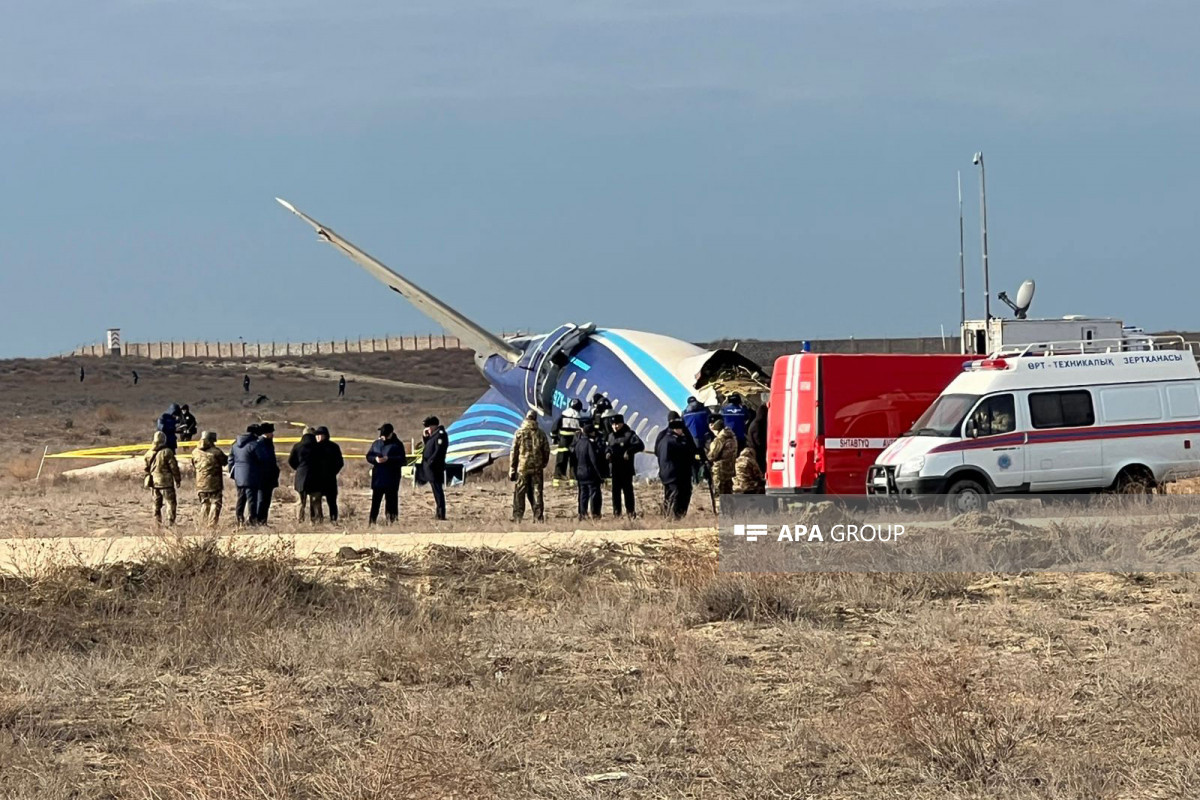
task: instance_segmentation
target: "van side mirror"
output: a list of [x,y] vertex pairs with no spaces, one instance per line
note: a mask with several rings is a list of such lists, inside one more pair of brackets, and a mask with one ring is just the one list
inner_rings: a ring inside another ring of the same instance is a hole
[[977,425],[973,419],[968,419],[964,426],[964,437],[972,439],[977,438],[978,434]]

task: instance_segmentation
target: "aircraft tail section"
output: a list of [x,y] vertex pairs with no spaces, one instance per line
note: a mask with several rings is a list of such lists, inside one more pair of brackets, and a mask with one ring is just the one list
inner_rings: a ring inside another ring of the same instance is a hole
[[498,355],[515,364],[521,356],[521,350],[497,336],[388,267],[330,229],[304,213],[285,200],[276,198],[281,205],[298,216],[313,228],[319,237],[343,253],[377,279],[399,294],[481,356]]

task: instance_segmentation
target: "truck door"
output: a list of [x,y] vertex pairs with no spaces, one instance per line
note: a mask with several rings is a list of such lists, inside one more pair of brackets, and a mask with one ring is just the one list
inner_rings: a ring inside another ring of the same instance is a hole
[[769,489],[796,490],[810,489],[815,486],[818,476],[816,445],[818,440],[817,409],[819,358],[818,354],[806,353],[782,358],[777,362],[772,383],[772,408],[769,418],[768,469],[767,483]]
[[964,435],[973,443],[964,453],[964,463],[978,468],[989,476],[994,486],[1000,490],[1015,489],[1026,483],[1025,443],[1026,435],[1019,431],[1014,394],[1006,393],[983,398],[964,423]]

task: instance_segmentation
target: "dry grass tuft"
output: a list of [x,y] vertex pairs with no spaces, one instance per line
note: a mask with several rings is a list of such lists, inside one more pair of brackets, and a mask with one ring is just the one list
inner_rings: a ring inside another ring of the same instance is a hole
[[119,409],[116,405],[110,404],[104,404],[97,407],[96,412],[96,418],[103,423],[113,423],[123,421],[126,417],[125,413]]
[[41,460],[39,457],[30,455],[17,457],[9,460],[5,466],[5,472],[12,478],[19,481],[31,481],[36,478]]

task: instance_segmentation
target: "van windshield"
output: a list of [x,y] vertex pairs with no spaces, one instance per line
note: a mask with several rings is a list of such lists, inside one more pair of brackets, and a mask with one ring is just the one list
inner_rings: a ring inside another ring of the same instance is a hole
[[979,399],[979,395],[961,394],[941,395],[921,416],[904,436],[928,435],[933,436],[957,436],[959,427],[966,415]]

